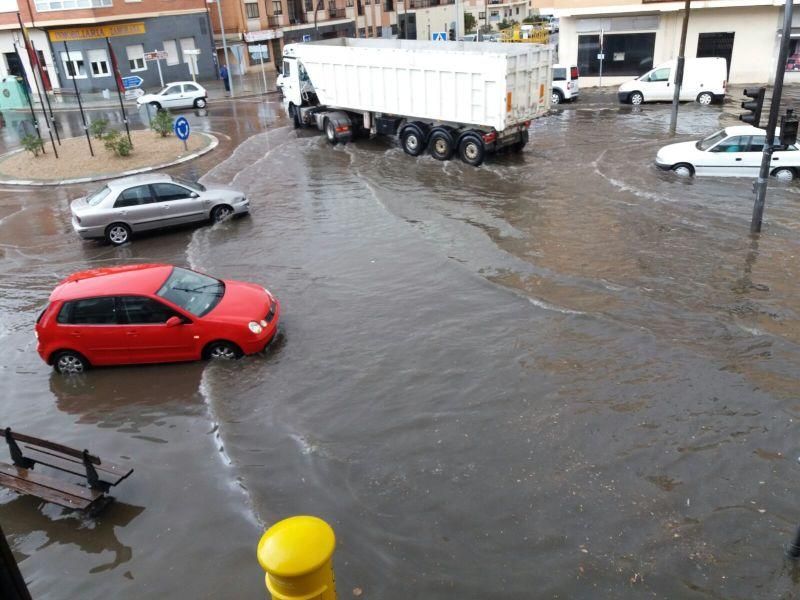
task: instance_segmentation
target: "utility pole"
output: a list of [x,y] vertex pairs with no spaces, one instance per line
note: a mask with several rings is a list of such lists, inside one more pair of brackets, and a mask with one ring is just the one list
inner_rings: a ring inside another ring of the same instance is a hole
[[690,6],[691,0],[685,0],[684,16],[682,27],[680,43],[675,72],[673,98],[669,131],[673,136],[676,131],[680,92],[683,79],[685,60],[685,50],[690,11]]
[[753,188],[756,194],[751,223],[751,233],[761,233],[770,163],[774,149],[775,131],[778,121],[783,84],[792,24],[793,0],[785,0],[784,20],[780,48],[778,57],[773,91],[760,170],[758,178]]
[[225,33],[221,4],[221,0],[216,0],[218,10],[218,14],[220,22],[220,27],[223,46],[224,58],[225,66],[227,70],[231,96],[232,98],[234,95],[234,78],[229,65],[228,54],[228,50]]

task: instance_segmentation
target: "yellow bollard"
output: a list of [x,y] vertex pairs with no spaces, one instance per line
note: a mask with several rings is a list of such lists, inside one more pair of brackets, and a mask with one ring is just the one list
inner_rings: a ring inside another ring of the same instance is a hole
[[333,530],[325,521],[313,516],[296,516],[281,521],[269,528],[260,539],[257,549],[257,557],[261,566],[266,572],[265,580],[267,588],[274,600],[336,600],[335,580],[332,564],[332,557],[335,546],[335,536]]

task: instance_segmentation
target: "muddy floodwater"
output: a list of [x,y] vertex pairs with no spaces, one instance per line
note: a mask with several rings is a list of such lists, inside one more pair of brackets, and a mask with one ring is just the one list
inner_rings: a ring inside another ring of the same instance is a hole
[[[170,172],[240,189],[251,199],[252,216],[220,224],[143,236],[120,248],[79,240],[70,229],[68,202],[88,188],[0,189],[0,425],[74,445],[136,469],[114,492],[117,502],[95,520],[0,490],[0,520],[35,598],[263,598],[266,592],[254,548],[264,528],[291,514],[315,514],[332,523],[338,537],[335,565],[340,598],[398,599],[541,598],[797,598],[800,575],[782,556],[800,518],[800,449],[796,420],[800,415],[800,184],[770,183],[763,235],[750,238],[751,179],[679,178],[652,166],[656,150],[668,141],[669,106],[620,107],[612,94],[594,92],[532,124],[531,142],[521,155],[496,156],[479,168],[406,156],[393,140],[373,139],[331,148],[315,131],[294,131],[277,101],[244,100],[187,115],[194,128],[214,132],[222,142],[216,151]],[[33,323],[57,280],[79,269],[147,261],[176,263],[222,277],[266,284],[284,303],[280,335],[264,354],[234,362],[103,369],[66,379],[56,375],[36,356]],[[723,108],[683,105],[676,141],[694,139],[732,122]],[[75,115],[65,115],[65,127],[76,127]]]

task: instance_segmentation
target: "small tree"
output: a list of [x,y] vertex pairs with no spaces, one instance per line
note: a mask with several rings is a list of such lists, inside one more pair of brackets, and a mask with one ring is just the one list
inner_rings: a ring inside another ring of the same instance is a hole
[[127,157],[132,153],[133,145],[127,136],[123,136],[120,132],[113,130],[107,133],[104,137],[103,140],[105,148],[109,151],[120,157]]
[[43,140],[36,135],[31,134],[27,134],[21,138],[22,145],[25,150],[32,153],[34,157],[38,156],[40,152],[43,152],[44,144]]
[[164,110],[157,112],[156,116],[151,120],[151,128],[162,137],[166,137],[173,132],[173,128],[174,120],[168,111]]
[[468,12],[464,12],[464,32],[472,32],[475,28],[476,24],[476,20],[473,14]]
[[109,123],[108,118],[101,118],[94,120],[90,125],[89,129],[90,133],[95,139],[99,140],[103,139],[103,138],[106,133]]

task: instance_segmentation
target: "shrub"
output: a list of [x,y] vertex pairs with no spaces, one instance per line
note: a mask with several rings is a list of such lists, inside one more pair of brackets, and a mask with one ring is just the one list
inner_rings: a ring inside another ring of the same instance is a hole
[[100,118],[95,120],[90,124],[89,129],[90,133],[95,139],[99,140],[103,139],[104,135],[106,134],[109,123],[108,119],[104,118]]
[[168,111],[163,110],[157,112],[156,116],[151,121],[151,128],[162,137],[166,137],[173,132],[173,128],[174,120]]
[[31,134],[27,134],[21,138],[21,142],[25,150],[32,153],[34,157],[38,156],[40,152],[43,152],[44,146],[43,140],[42,140],[36,135]]
[[133,149],[133,145],[126,135],[123,135],[114,129],[105,135],[103,139],[105,148],[109,151],[120,157],[126,157],[130,155]]

